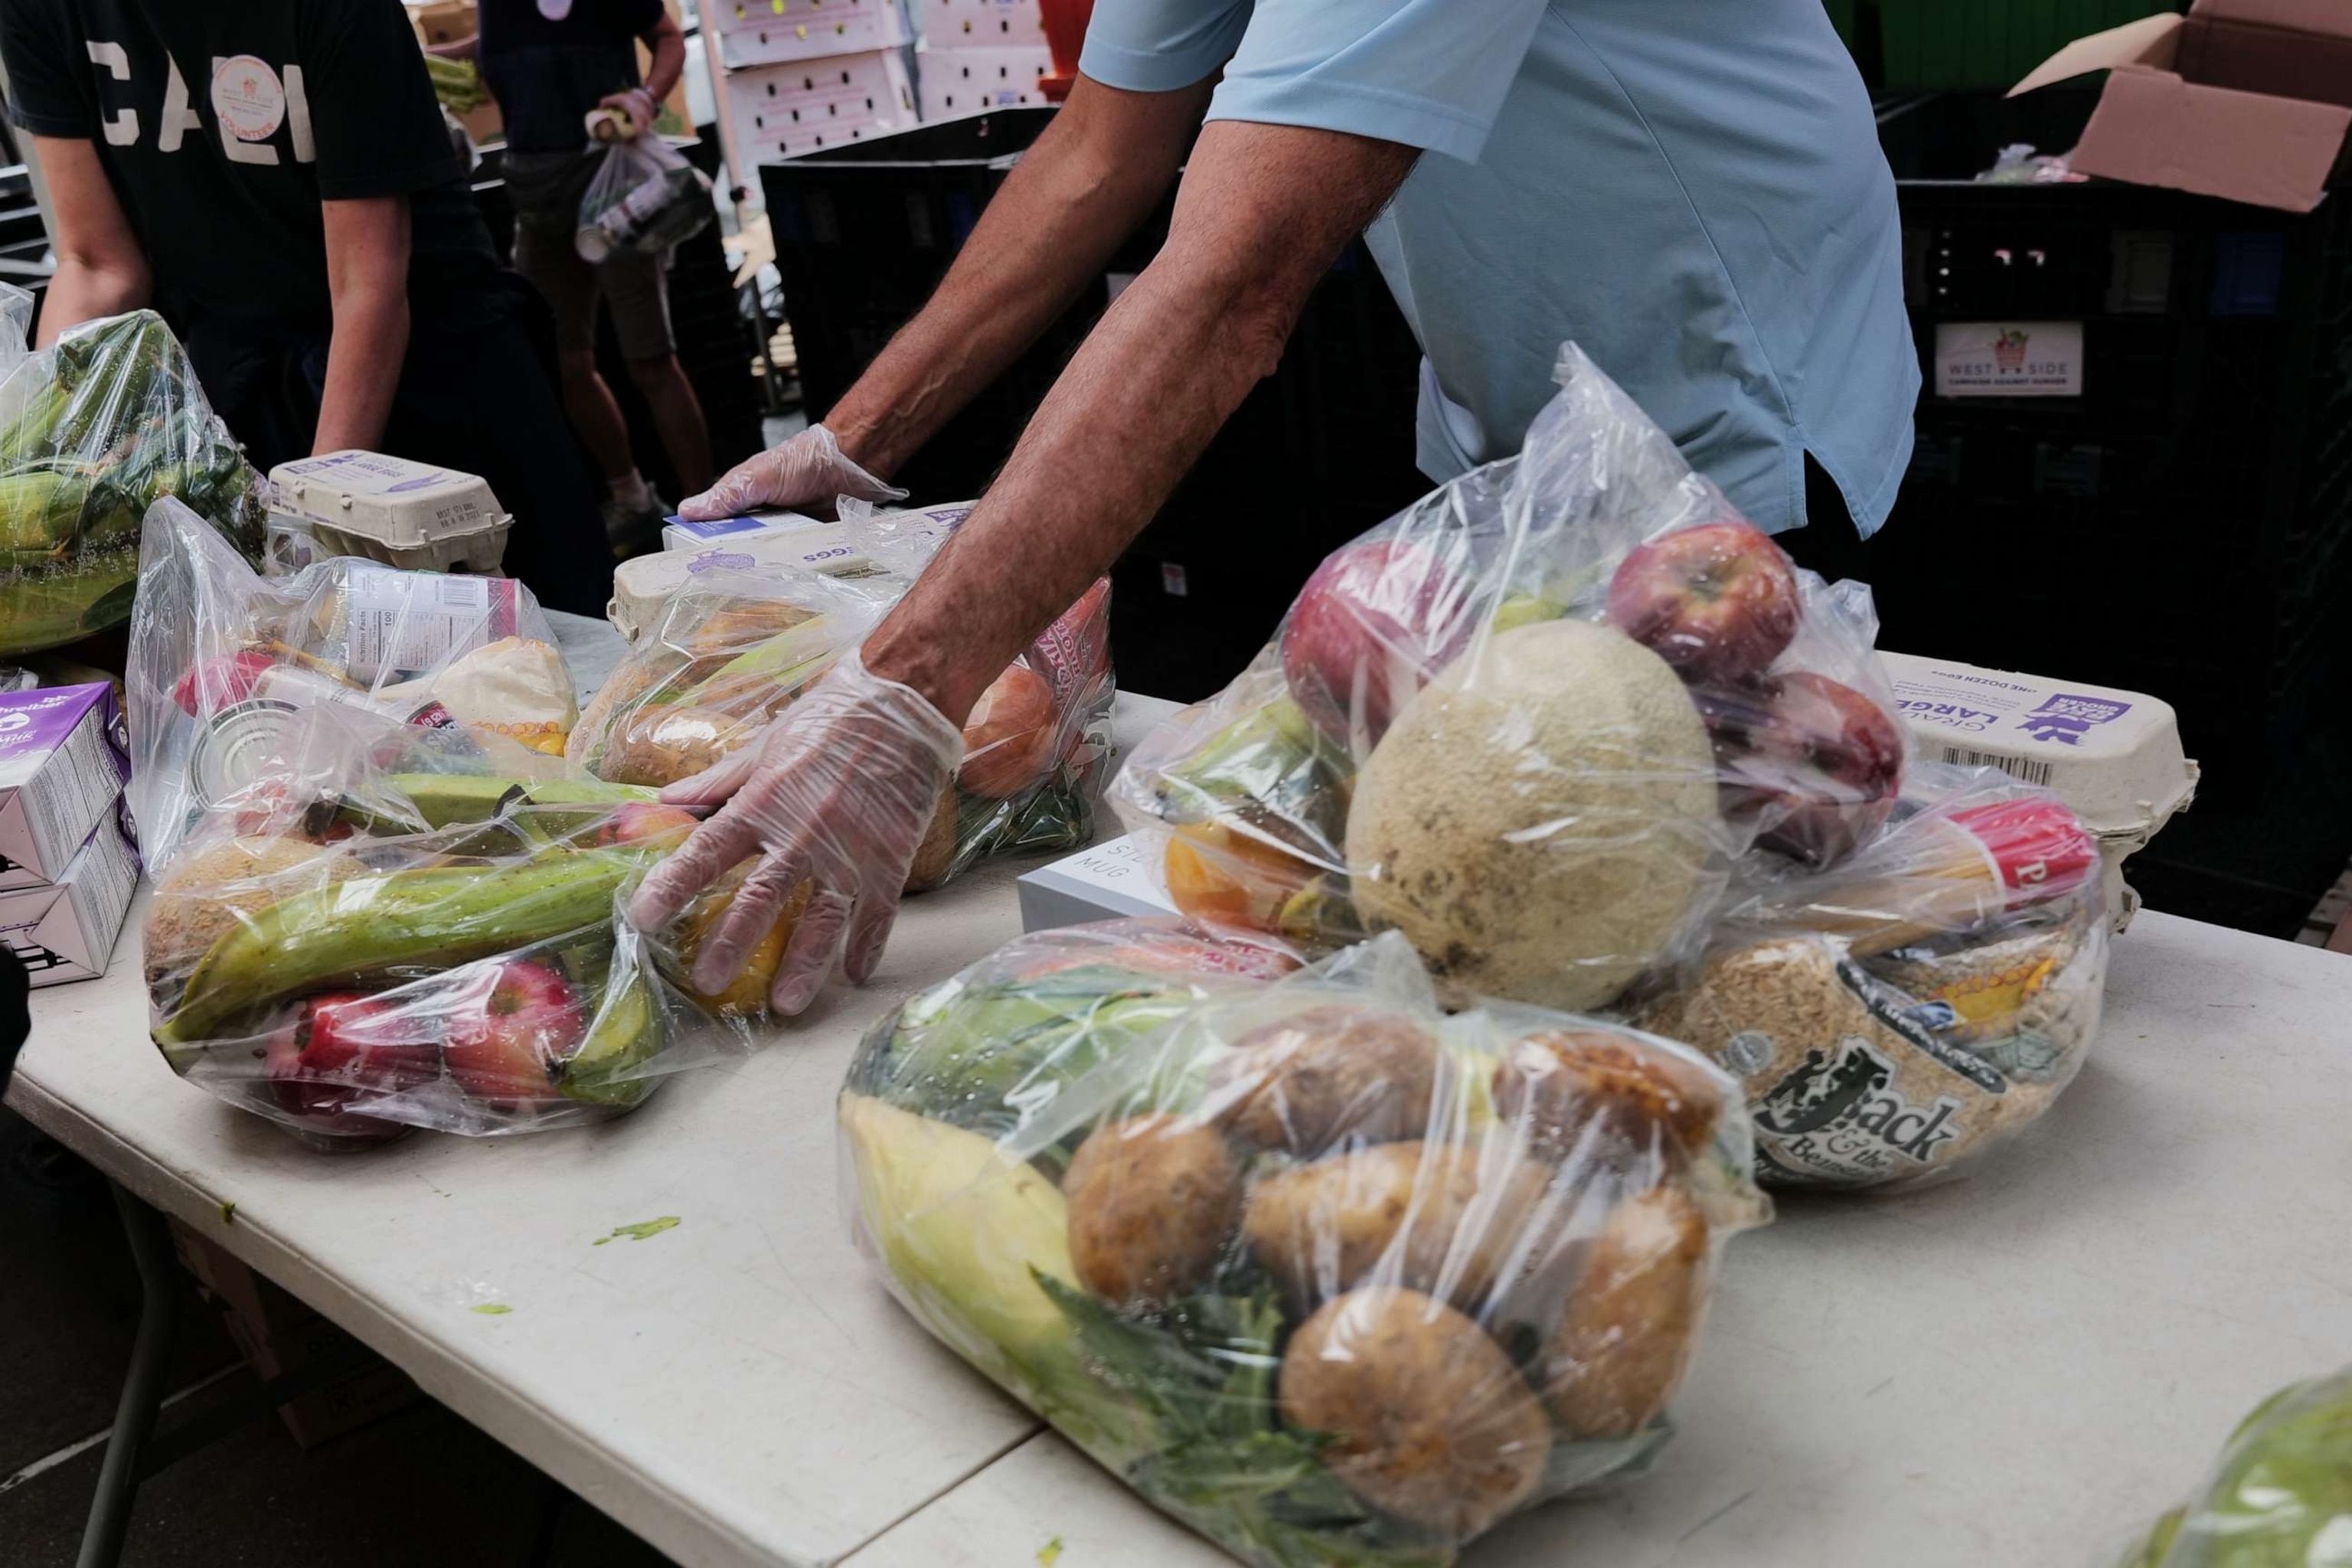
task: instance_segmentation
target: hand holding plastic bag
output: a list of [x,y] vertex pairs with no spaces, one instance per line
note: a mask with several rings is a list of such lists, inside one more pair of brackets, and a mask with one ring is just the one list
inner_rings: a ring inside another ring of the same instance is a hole
[[846,930],[845,973],[857,984],[870,975],[888,935],[917,848],[948,790],[961,753],[961,731],[918,692],[868,672],[854,649],[770,725],[759,741],[700,774],[663,790],[665,804],[722,808],[649,877],[631,905],[631,919],[650,931],[684,910],[694,896],[750,856],[762,855],[713,931],[700,943],[692,972],[697,989],[719,990],[737,973],[805,882],[812,889],[778,966],[770,998],[774,1012],[796,1015],[814,994]]
[[826,503],[844,496],[868,502],[902,500],[907,492],[891,486],[847,458],[832,432],[821,425],[807,428],[780,445],[733,468],[707,490],[682,502],[679,514],[690,520],[722,519],[758,510]]

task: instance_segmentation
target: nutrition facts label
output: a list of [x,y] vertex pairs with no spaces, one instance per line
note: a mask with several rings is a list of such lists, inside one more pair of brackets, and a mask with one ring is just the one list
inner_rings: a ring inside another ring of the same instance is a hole
[[516,634],[519,606],[518,584],[508,579],[355,568],[350,574],[347,671],[352,679],[367,684],[411,679],[438,666],[452,656]]

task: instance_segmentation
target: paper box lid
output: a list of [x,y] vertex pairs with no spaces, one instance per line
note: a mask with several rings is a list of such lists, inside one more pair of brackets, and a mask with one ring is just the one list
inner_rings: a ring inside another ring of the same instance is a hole
[[2336,0],[2200,0],[2188,16],[2163,14],[2071,41],[2019,82],[2011,96],[2101,68],[2113,72],[2071,161],[2076,172],[2297,212],[2316,207],[2352,130],[2352,8]]

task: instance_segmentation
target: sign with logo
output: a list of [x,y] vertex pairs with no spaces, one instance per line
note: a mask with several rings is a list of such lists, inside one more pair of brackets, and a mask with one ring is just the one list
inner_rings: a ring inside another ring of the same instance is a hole
[[2081,396],[2083,392],[2083,327],[2080,321],[2042,322],[1947,322],[1937,325],[1934,393],[1938,397],[1996,396]]

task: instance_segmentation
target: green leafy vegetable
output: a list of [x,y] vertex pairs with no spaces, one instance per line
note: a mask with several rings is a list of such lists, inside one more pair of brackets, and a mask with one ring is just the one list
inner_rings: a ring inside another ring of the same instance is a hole
[[1412,1527],[1377,1513],[1335,1479],[1318,1458],[1329,1438],[1288,1428],[1280,1420],[1274,1394],[1283,1315],[1275,1286],[1262,1279],[1248,1296],[1206,1295],[1178,1299],[1152,1315],[1125,1315],[1083,1292],[1039,1274],[1038,1283],[1068,1320],[1086,1371],[1147,1416],[1156,1443],[1119,1469],[1123,1479],[1148,1500],[1230,1551],[1286,1568],[1438,1568],[1454,1555]]

